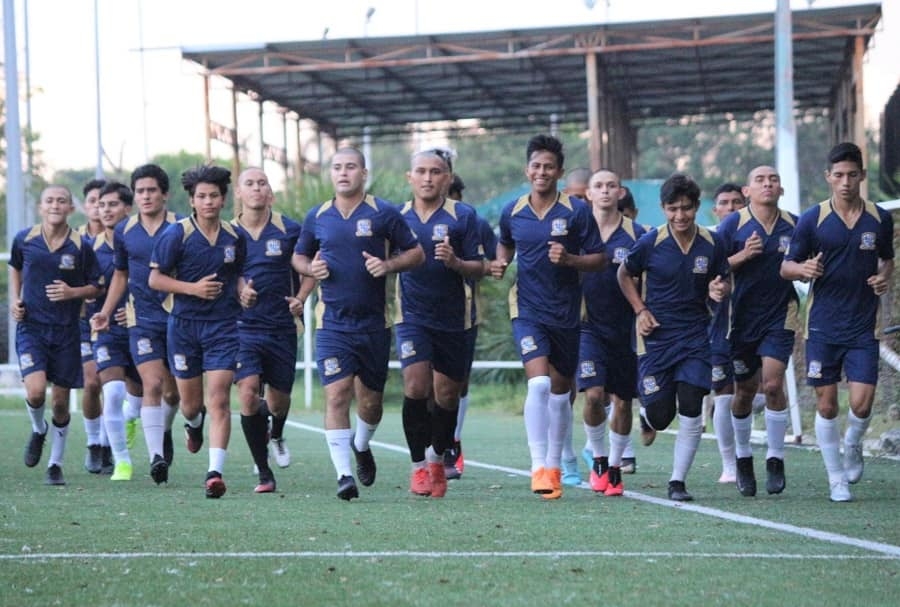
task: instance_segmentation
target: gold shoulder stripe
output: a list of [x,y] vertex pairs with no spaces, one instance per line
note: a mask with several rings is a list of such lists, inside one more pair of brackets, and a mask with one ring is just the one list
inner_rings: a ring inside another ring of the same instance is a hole
[[654,246],[657,246],[667,239],[669,235],[668,225],[662,225],[657,228],[658,232],[657,238],[654,243]]
[[511,216],[516,214],[528,206],[529,199],[527,194],[519,198],[514,205],[511,211]]
[[316,214],[316,217],[318,217],[328,210],[333,206],[333,200],[329,200],[322,203],[319,209]]

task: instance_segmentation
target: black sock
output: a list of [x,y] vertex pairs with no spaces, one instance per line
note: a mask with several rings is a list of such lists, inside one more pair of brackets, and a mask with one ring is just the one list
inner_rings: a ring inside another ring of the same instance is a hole
[[243,432],[253,459],[261,474],[269,469],[268,460],[268,452],[266,440],[268,425],[266,416],[258,414],[252,415],[241,415],[241,424]]
[[425,460],[425,451],[429,443],[429,416],[427,408],[427,399],[416,399],[404,397],[402,412],[403,427],[409,449],[412,462],[420,462]]
[[284,429],[287,419],[287,413],[280,417],[273,414],[271,416],[271,439],[279,439],[283,437],[283,433]]
[[435,452],[439,455],[443,454],[447,449],[451,449],[454,444],[454,434],[457,418],[457,409],[449,410],[444,408],[436,403],[431,415],[431,444]]

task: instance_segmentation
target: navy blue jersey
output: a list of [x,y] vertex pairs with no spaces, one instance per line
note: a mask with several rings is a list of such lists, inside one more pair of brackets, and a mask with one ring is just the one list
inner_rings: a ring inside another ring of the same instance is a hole
[[580,273],[574,267],[553,265],[548,256],[550,240],[564,245],[568,253],[577,255],[599,253],[604,251],[598,228],[589,208],[582,200],[562,195],[539,218],[529,203],[529,194],[507,204],[501,213],[499,242],[505,246],[515,248],[517,259],[517,278],[509,293],[510,318],[519,318],[553,327],[578,328],[581,299]]
[[386,310],[386,277],[373,277],[366,268],[363,251],[385,260],[394,252],[410,250],[418,246],[418,240],[404,220],[398,208],[388,202],[370,195],[366,196],[345,218],[331,200],[318,205],[307,214],[294,252],[312,259],[318,251],[328,266],[330,276],[319,283],[319,301],[317,305],[317,327],[341,331],[372,331],[389,327],[391,323]]
[[59,279],[71,287],[83,287],[89,285],[103,287],[105,283],[99,269],[95,255],[89,243],[77,232],[70,229],[67,237],[57,249],[51,251],[42,233],[41,224],[20,231],[15,237],[11,249],[9,265],[20,272],[22,283],[21,299],[25,305],[27,321],[49,325],[72,325],[77,323],[82,310],[83,300],[49,301],[44,287]]
[[644,228],[623,215],[619,225],[604,243],[609,256],[609,264],[602,272],[584,273],[582,286],[585,312],[582,320],[596,328],[595,334],[614,342],[621,341],[628,343],[634,323],[634,312],[618,285],[617,272],[620,264],[624,262],[629,252],[635,243],[645,232]]
[[155,244],[151,257],[150,267],[181,281],[196,282],[208,275],[216,275],[215,280],[223,283],[221,294],[217,298],[210,300],[183,294],[170,294],[171,307],[170,312],[175,318],[209,321],[235,319],[241,311],[237,290],[237,283],[242,271],[246,253],[246,245],[243,237],[239,235],[231,224],[221,220],[215,242],[210,242],[197,225],[193,217],[187,217],[167,227]]
[[[101,233],[93,240],[93,247],[100,271],[107,285],[109,284],[115,271],[114,258],[114,244],[107,237],[106,233]],[[106,299],[105,293],[86,306],[88,318],[103,307]],[[127,345],[127,329],[113,319],[109,324],[109,331],[115,335],[125,337]],[[113,310],[125,307],[128,297],[127,289]]]
[[129,314],[128,327],[154,325],[165,327],[168,317],[168,311],[162,306],[167,294],[151,289],[148,284],[151,256],[154,244],[168,226],[175,223],[179,218],[172,212],[167,212],[164,221],[153,235],[149,234],[141,222],[139,215],[134,215],[119,222],[114,231],[113,243],[114,249],[114,265],[117,270],[128,272]]
[[426,259],[424,263],[399,274],[397,282],[397,323],[407,322],[442,331],[463,331],[471,326],[470,300],[467,296],[465,281],[461,274],[447,267],[444,262],[435,258],[435,246],[448,238],[456,256],[463,261],[481,260],[483,256],[477,230],[477,216],[473,208],[465,204],[448,198],[444,203],[423,221],[410,201],[401,210],[404,220],[417,237],[425,252]]
[[240,328],[290,331],[297,329],[296,318],[290,311],[286,298],[295,296],[299,288],[299,279],[291,264],[291,258],[301,231],[301,224],[274,211],[256,239],[240,222],[240,216],[230,222],[246,242],[246,257],[243,273],[245,280],[253,279],[253,287],[258,293],[255,306],[242,310],[239,322]]
[[854,226],[850,229],[834,210],[829,199],[805,211],[800,217],[785,259],[800,263],[821,253],[825,274],[811,282],[807,310],[806,337],[814,336],[828,344],[851,345],[877,337],[879,299],[866,281],[878,271],[879,260],[891,260],[894,256],[892,215],[874,203],[866,201],[864,209]]
[[[497,236],[487,220],[480,216],[477,216],[477,229],[480,246],[484,259],[491,261],[496,260]],[[480,293],[480,283],[481,279],[466,279],[467,295],[470,301],[471,319],[471,323],[473,326],[481,324],[483,320],[484,303]]]
[[796,216],[786,211],[781,211],[770,232],[755,218],[749,206],[727,216],[718,227],[717,233],[721,238],[728,257],[744,249],[747,240],[755,233],[763,240],[763,252],[740,265],[732,274],[733,286],[731,297],[731,338],[736,343],[756,342],[772,330],[784,329],[795,330],[797,323],[798,298],[792,282],[780,278],[780,267],[791,240],[797,220]]

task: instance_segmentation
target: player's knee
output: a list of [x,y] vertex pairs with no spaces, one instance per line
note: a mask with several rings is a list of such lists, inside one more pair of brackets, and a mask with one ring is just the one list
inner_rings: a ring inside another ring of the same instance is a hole
[[700,387],[681,382],[678,386],[677,393],[679,413],[686,417],[699,417],[702,413],[702,405],[703,399],[708,391]]
[[643,409],[644,418],[651,428],[658,430],[663,430],[669,426],[675,417],[675,410],[674,406],[664,406],[661,402],[654,405]]

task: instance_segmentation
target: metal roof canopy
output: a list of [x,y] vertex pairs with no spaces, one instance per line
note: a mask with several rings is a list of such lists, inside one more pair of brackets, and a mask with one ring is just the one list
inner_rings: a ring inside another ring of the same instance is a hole
[[[222,49],[182,49],[182,56],[203,66],[207,74],[228,78],[237,90],[278,105],[316,123],[321,130],[336,138],[359,138],[366,130],[374,139],[409,133],[411,123],[476,119],[486,129],[530,130],[557,122],[587,122],[589,112],[585,82],[587,57],[596,53],[601,94],[615,101],[627,123],[635,127],[648,120],[707,114],[745,115],[774,107],[774,14],[761,14],[489,32],[270,43],[250,47]],[[878,3],[846,7],[793,11],[795,109],[834,108],[842,79],[846,79],[856,37],[863,37],[866,47],[882,14]]]

